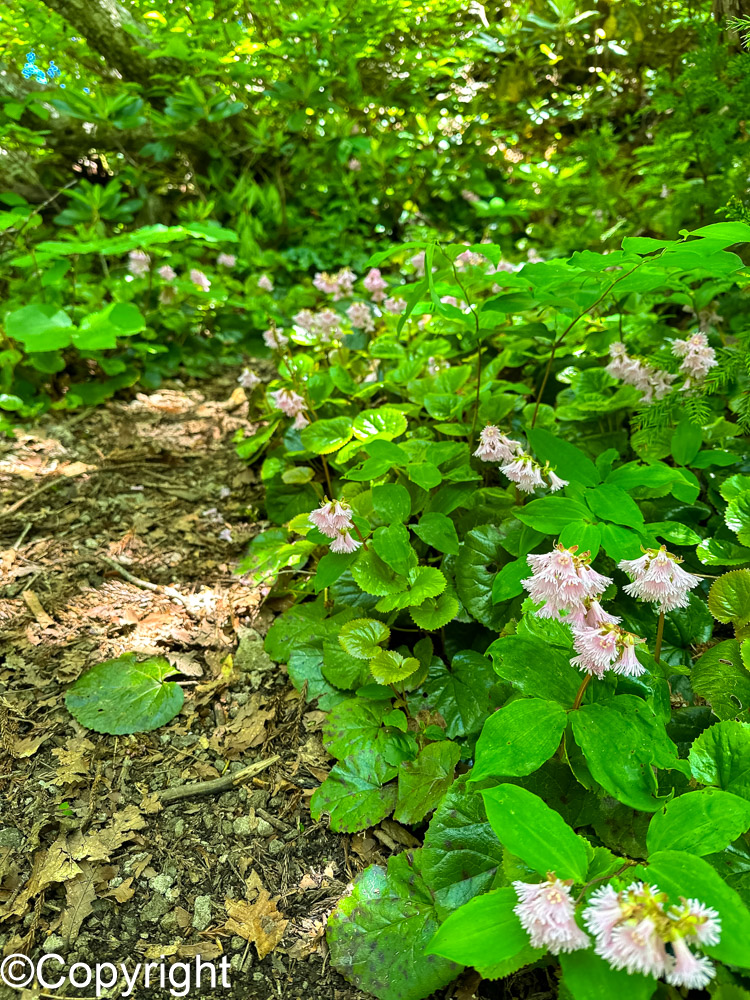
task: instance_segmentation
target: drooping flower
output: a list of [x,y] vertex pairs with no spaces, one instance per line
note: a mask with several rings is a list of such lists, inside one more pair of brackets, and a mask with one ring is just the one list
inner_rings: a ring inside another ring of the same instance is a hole
[[341,529],[337,534],[330,544],[330,551],[334,553],[343,553],[347,554],[356,551],[361,546],[362,542],[354,538],[352,534],[347,530]]
[[675,340],[672,346],[672,352],[675,356],[684,358],[679,370],[687,377],[682,389],[688,389],[696,382],[701,382],[711,368],[718,364],[715,350],[709,346],[706,334],[701,331],[684,340]]
[[170,265],[166,264],[159,267],[157,274],[165,281],[172,281],[176,279],[177,275],[174,269]]
[[553,470],[549,468],[549,464],[547,464],[543,473],[548,479],[551,492],[555,492],[570,484],[569,482],[557,476]]
[[618,563],[619,568],[628,574],[632,582],[624,587],[626,593],[641,600],[656,603],[660,614],[689,605],[688,593],[701,582],[699,577],[683,570],[679,564],[682,560],[667,551],[666,546],[662,545],[659,549],[647,549],[640,558],[633,560],[623,560]]
[[419,277],[423,277],[425,273],[425,251],[421,251],[409,258],[409,262],[415,269],[416,275]]
[[357,172],[361,170],[361,163],[356,157],[351,157],[347,163],[348,169],[353,172]]
[[314,275],[313,282],[313,286],[323,293],[332,295],[337,289],[336,278],[326,272],[318,272]]
[[571,884],[555,877],[553,873],[548,873],[548,880],[537,884],[529,884],[518,881],[513,882],[513,887],[520,901],[514,910],[521,924],[529,934],[531,947],[546,948],[554,955],[590,947],[590,937],[575,923],[575,903],[571,895]]
[[190,279],[196,286],[201,288],[203,291],[208,292],[211,286],[211,282],[205,273],[198,269],[194,268],[190,270],[189,275]]
[[392,314],[401,314],[406,310],[407,306],[406,300],[400,297],[394,297],[392,296],[385,299],[383,306],[386,311]]
[[486,462],[510,462],[514,460],[517,454],[523,452],[523,445],[518,441],[509,438],[502,434],[496,425],[486,425],[479,434],[479,444],[473,455]]
[[177,299],[177,291],[173,285],[167,284],[160,289],[159,296],[159,303],[165,305],[170,305]]
[[148,254],[140,250],[133,250],[128,255],[128,271],[135,277],[142,277],[149,273],[150,266],[150,258]]
[[293,321],[295,325],[309,332],[313,331],[315,319],[315,315],[313,311],[309,309],[302,309],[293,316]]
[[223,252],[217,256],[217,265],[232,269],[236,263],[237,256]]
[[542,478],[540,465],[529,454],[522,452],[514,456],[512,460],[501,466],[501,472],[517,485],[520,490],[527,493],[532,493],[537,487],[544,486],[544,482]]
[[344,501],[325,499],[319,508],[310,513],[308,520],[326,536],[335,539],[340,531],[349,531],[352,521],[352,511],[348,504]]
[[625,346],[618,341],[610,345],[609,351],[611,359],[605,369],[613,377],[633,386],[643,393],[642,403],[648,404],[661,399],[671,391],[671,385],[677,376],[652,366],[628,355]]
[[462,198],[466,201],[470,203],[475,203],[480,200],[480,196],[476,193],[468,189],[462,189],[460,193]]
[[384,300],[386,296],[385,292],[388,287],[387,283],[382,277],[380,270],[377,268],[372,268],[365,277],[363,283],[364,287],[371,295],[374,302],[380,302]]
[[282,330],[276,328],[272,328],[263,332],[262,338],[267,347],[274,349],[279,349],[288,344],[289,338],[284,335]]
[[287,389],[279,389],[269,394],[274,406],[287,416],[296,417],[305,410],[307,405],[303,397],[294,391]]
[[341,317],[335,310],[328,308],[321,311],[315,314],[312,323],[312,332],[318,333],[323,342],[329,341],[336,335],[341,334]]
[[535,603],[545,602],[537,613],[539,617],[560,619],[567,614],[566,620],[584,623],[586,614],[612,580],[590,569],[591,556],[588,552],[577,556],[577,546],[566,548],[559,543],[548,553],[527,555],[527,562],[532,570],[532,576],[520,582]]
[[482,254],[468,250],[459,254],[455,259],[455,264],[458,270],[464,270],[468,267],[478,267],[487,263],[487,259]]
[[375,327],[371,311],[368,305],[363,302],[354,302],[347,308],[346,313],[353,327],[369,332],[373,331]]
[[257,385],[261,384],[261,380],[255,372],[246,366],[243,370],[237,380],[240,386],[248,391],[252,391]]
[[579,655],[571,659],[571,663],[586,672],[601,678],[608,669],[627,676],[638,676],[646,671],[635,656],[635,646],[645,642],[645,640],[623,629],[615,622],[606,622],[593,626],[573,624],[573,633],[574,647]]
[[263,274],[258,279],[257,284],[258,288],[269,293],[273,291],[274,287],[273,281],[267,275]]
[[699,989],[704,987],[716,973],[707,957],[695,955],[688,944],[717,944],[720,938],[721,923],[717,912],[696,900],[682,900],[682,906],[665,910],[666,895],[653,886],[635,881],[619,893],[610,884],[593,892],[583,913],[583,922],[595,938],[595,951],[614,968],[666,979],[671,985]]

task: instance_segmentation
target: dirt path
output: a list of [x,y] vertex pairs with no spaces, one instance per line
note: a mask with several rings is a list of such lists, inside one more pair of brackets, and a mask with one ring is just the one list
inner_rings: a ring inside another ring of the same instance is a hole
[[[280,668],[263,653],[262,638],[274,614],[261,593],[232,574],[248,540],[258,529],[256,476],[235,457],[232,437],[249,426],[243,392],[227,379],[193,388],[176,386],[63,418],[54,415],[0,446],[0,629],[0,955],[59,953],[68,962],[136,962],[228,957],[232,989],[200,990],[200,996],[298,1000],[354,1000],[362,997],[326,965],[324,920],[353,877],[365,864],[384,860],[400,831],[384,829],[354,838],[330,834],[323,823],[313,824],[306,806],[330,765],[319,736],[322,714],[306,708]],[[167,656],[182,671],[186,701],[175,721],[153,733],[123,737],[101,736],[81,728],[64,707],[64,691],[86,668],[127,651]],[[257,762],[256,773],[231,790],[162,803],[163,790],[232,775]],[[93,988],[67,987],[47,996],[93,996]],[[136,990],[136,996],[168,996],[158,988]],[[104,995],[120,996],[121,985]]]

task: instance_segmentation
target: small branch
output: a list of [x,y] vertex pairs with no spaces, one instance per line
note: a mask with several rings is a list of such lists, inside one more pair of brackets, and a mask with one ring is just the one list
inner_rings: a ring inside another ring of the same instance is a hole
[[[217,779],[199,782],[168,788],[158,793],[158,797],[164,805],[187,798],[222,793],[233,789],[243,784],[281,759],[279,755],[273,755],[272,757],[255,763],[241,770]],[[276,826],[279,821],[273,821],[264,814],[264,819]]]
[[100,560],[113,569],[127,581],[144,589],[167,596],[183,606],[188,614],[192,617],[196,617],[188,605],[185,598],[175,589],[171,587],[155,584],[136,577],[115,560],[103,555],[99,555]]

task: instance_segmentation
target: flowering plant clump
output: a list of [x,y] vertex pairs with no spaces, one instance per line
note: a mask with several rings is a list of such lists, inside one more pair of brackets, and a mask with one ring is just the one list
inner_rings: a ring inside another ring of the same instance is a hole
[[626,572],[631,579],[631,583],[625,586],[624,591],[641,600],[654,602],[662,613],[680,608],[688,607],[688,593],[700,584],[701,580],[699,576],[685,572],[679,564],[682,560],[667,551],[663,545],[657,549],[647,549],[643,555],[637,559],[619,561],[619,568]]
[[591,557],[589,552],[578,555],[578,546],[565,547],[558,543],[550,553],[528,555],[527,561],[533,572],[531,577],[520,582],[535,603],[544,602],[537,615],[543,618],[561,618],[565,616],[571,621],[593,625],[601,622],[605,618],[597,600],[613,581],[592,569],[590,565]]

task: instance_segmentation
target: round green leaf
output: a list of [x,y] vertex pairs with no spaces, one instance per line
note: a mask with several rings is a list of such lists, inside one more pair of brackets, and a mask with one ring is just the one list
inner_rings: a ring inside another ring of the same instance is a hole
[[407,427],[407,420],[404,414],[395,408],[381,407],[382,408],[364,410],[356,417],[353,427],[354,436],[360,440],[368,440],[375,437],[380,437],[386,440],[392,440],[405,432]]
[[153,657],[139,662],[135,653],[127,653],[118,658],[95,665],[72,685],[65,697],[67,708],[80,724],[96,732],[117,735],[151,731],[169,722],[181,709],[184,698],[182,687],[173,682],[164,682],[165,677],[177,671],[164,657]]
[[566,712],[557,702],[536,698],[514,700],[489,716],[484,726],[476,747],[475,764],[470,774],[470,781],[478,781],[488,777],[524,776],[532,773],[554,754],[559,744],[567,722]]
[[300,436],[304,448],[308,451],[321,455],[335,452],[348,442],[352,436],[352,423],[350,419],[342,416],[329,419],[314,421],[301,430]]
[[458,600],[451,594],[445,592],[436,598],[428,598],[421,605],[410,607],[409,612],[415,624],[426,631],[431,631],[442,628],[455,618],[459,611],[460,606]]
[[287,484],[304,484],[309,482],[315,477],[315,472],[311,467],[300,466],[284,470],[281,477],[283,482]]
[[708,603],[711,612],[716,619],[723,623],[735,622],[744,623],[750,620],[750,570],[734,570],[723,575],[712,584],[709,594]]
[[380,650],[370,661],[370,670],[375,680],[381,684],[392,684],[405,679],[415,672],[421,665],[415,657],[405,657],[393,650]]
[[372,619],[354,619],[344,624],[338,637],[338,641],[343,649],[352,656],[361,659],[370,659],[380,652],[379,644],[387,640],[390,635],[390,629],[382,622]]

